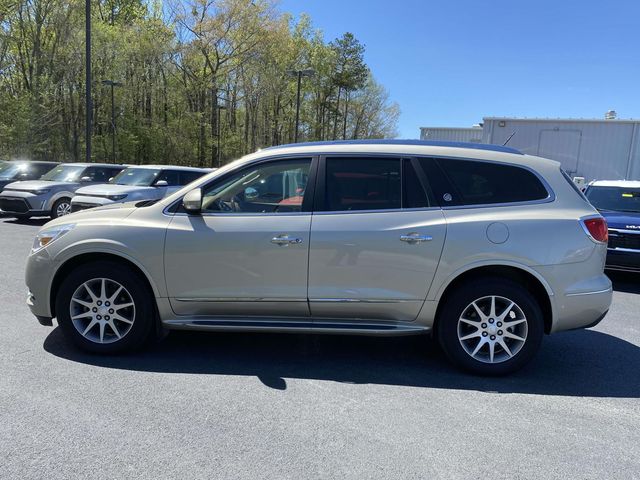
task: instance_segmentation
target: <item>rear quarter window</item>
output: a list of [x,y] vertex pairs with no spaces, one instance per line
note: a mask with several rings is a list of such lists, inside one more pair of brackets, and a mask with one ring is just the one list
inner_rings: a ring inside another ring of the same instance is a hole
[[451,186],[450,200],[443,199],[442,205],[474,205],[512,203],[541,200],[546,199],[549,193],[538,177],[533,172],[518,166],[487,162],[468,160],[438,159],[437,162]]

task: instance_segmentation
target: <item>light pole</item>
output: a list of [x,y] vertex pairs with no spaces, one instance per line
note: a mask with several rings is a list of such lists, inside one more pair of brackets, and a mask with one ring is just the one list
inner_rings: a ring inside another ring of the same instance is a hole
[[217,105],[217,153],[216,151],[217,157],[217,167],[220,168],[221,164],[221,110],[225,110],[226,106],[221,105]]
[[298,143],[299,127],[300,96],[301,90],[301,80],[303,76],[312,77],[316,72],[312,69],[305,69],[303,70],[288,70],[287,73],[291,76],[297,76],[297,90],[296,111],[296,115],[294,137],[294,143]]
[[104,85],[111,86],[111,123],[112,145],[112,162],[115,163],[116,157],[116,144],[115,137],[116,133],[115,112],[114,87],[119,87],[123,85],[122,83],[111,80],[103,80],[102,83]]
[[91,147],[92,125],[92,109],[91,86],[91,7],[90,0],[85,0],[85,53],[86,65],[85,69],[86,77],[85,96],[86,108],[85,106],[86,114],[86,130],[85,134],[86,138],[86,147],[85,156],[86,162],[91,162]]

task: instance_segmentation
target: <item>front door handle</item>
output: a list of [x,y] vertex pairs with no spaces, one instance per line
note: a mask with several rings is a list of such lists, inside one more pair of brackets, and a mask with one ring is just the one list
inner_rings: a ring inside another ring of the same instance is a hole
[[405,234],[400,236],[400,240],[407,243],[412,244],[418,244],[424,242],[430,241],[434,238],[429,235],[422,235],[416,232],[410,232],[412,233]]
[[271,243],[282,246],[287,246],[291,244],[298,244],[302,243],[302,238],[296,237],[291,237],[288,235],[279,235],[271,239]]

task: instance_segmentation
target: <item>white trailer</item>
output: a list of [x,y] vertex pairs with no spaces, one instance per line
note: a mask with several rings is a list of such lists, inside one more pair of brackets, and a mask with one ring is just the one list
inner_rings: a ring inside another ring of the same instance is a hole
[[616,180],[622,179],[633,180],[640,180],[640,120],[528,119],[489,117],[484,118],[482,143],[503,145],[513,133],[507,145],[518,149],[525,153],[553,159],[561,162],[563,169],[573,177],[583,177],[588,181],[597,179]]

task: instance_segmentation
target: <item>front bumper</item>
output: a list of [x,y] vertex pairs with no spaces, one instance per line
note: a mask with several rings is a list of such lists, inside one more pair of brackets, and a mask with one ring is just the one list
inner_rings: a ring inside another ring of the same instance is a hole
[[27,304],[33,315],[37,317],[40,323],[44,325],[51,325],[52,312],[50,301],[50,295],[52,280],[55,270],[52,265],[53,261],[46,249],[29,256],[27,260],[25,278],[28,289]]
[[633,249],[609,248],[607,252],[606,264],[605,268],[610,270],[634,272],[640,272],[640,250]]
[[47,194],[37,195],[28,192],[10,191],[5,190],[0,195],[0,210],[4,213],[10,215],[27,215],[31,216],[42,215],[48,215],[50,212],[47,203],[49,198]]
[[104,197],[97,197],[81,195],[77,195],[72,198],[71,202],[71,206],[72,212],[75,212],[98,207],[111,204],[115,202]]

